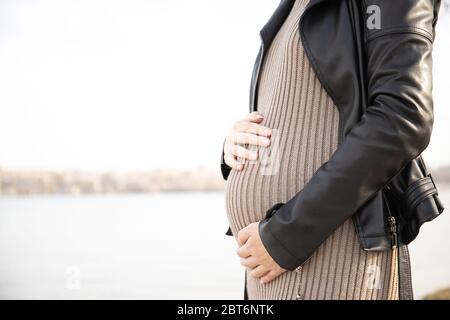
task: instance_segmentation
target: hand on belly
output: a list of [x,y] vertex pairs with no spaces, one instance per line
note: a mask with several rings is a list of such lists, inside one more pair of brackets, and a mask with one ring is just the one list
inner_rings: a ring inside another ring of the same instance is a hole
[[[250,146],[268,147],[270,144],[270,137],[272,133],[272,130],[260,124],[264,118],[262,115],[256,112],[252,112],[246,116],[243,120],[237,121],[233,126],[233,128],[226,138],[224,145],[224,160],[227,165],[233,169],[238,171],[242,171],[244,167],[240,161],[245,160],[251,160],[253,161],[258,159],[258,152],[249,149]],[[248,147],[244,147],[247,143]],[[239,157],[242,160],[238,160]]]
[[258,226],[259,222],[251,224],[239,231],[237,238],[239,247],[237,253],[241,258],[241,264],[246,267],[252,269],[250,275],[256,278],[260,279],[261,284],[269,283],[277,277],[287,271],[282,268],[274,261],[265,248],[260,238]]

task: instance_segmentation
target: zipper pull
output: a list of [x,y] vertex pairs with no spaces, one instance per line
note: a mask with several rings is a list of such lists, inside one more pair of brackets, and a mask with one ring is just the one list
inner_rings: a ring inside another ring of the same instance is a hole
[[390,216],[388,220],[389,220],[390,230],[392,237],[392,247],[393,249],[397,248],[398,244],[398,237],[397,230],[396,221],[395,217],[391,216]]

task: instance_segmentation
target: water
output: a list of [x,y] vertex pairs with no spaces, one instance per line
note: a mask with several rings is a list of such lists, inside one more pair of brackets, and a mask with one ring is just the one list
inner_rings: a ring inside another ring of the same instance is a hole
[[101,298],[150,299],[241,298],[243,273],[236,257],[234,239],[224,236],[227,226],[226,216],[223,207],[224,202],[222,194],[159,194],[151,195],[60,197],[11,198],[0,199],[0,298]]
[[[222,193],[194,194],[175,194],[58,197],[0,198],[0,298],[41,299],[75,299],[79,298],[92,299],[241,299],[243,295],[243,270],[235,253],[236,244],[233,238],[223,235],[228,226],[224,209],[224,199]],[[438,288],[450,286],[450,236],[448,232],[450,225],[450,215],[445,214],[433,223],[426,225],[418,239],[411,247],[415,293],[419,297]],[[445,202],[450,204],[450,191],[442,196]]]

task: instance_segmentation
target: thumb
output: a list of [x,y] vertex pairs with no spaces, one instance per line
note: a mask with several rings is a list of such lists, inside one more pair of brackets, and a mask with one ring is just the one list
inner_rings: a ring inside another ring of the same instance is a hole
[[253,112],[249,114],[245,117],[246,122],[247,121],[254,122],[258,123],[262,121],[264,119],[263,115],[257,112]]

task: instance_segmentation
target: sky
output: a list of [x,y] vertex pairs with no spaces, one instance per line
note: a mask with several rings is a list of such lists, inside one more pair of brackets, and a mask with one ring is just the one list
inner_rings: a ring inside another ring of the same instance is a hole
[[[200,166],[218,168],[223,140],[234,122],[244,117],[248,111],[248,97],[251,73],[260,42],[259,31],[277,6],[279,0],[171,0],[0,0],[0,167],[15,169],[90,170],[148,170],[162,168],[187,169]],[[444,39],[450,27],[450,18],[448,13],[440,22],[435,47],[434,66],[435,126],[431,144],[424,157],[431,167],[450,165],[449,127],[450,111],[447,101],[450,97],[447,78],[450,72],[450,40]]]

